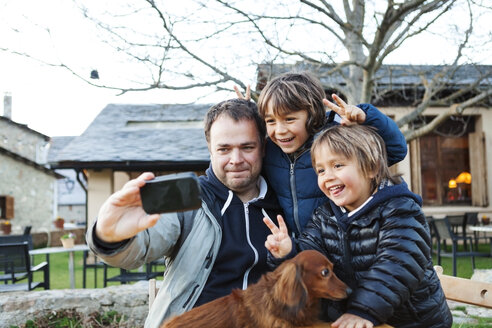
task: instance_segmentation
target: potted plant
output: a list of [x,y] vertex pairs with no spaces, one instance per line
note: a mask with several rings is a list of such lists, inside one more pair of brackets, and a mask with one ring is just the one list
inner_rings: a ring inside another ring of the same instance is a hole
[[64,227],[64,222],[65,222],[63,218],[59,217],[58,217],[54,220],[54,224],[56,228],[63,229]]
[[70,233],[62,235],[60,239],[64,248],[73,248],[75,243],[75,234],[74,234],[70,232]]
[[490,222],[490,218],[488,216],[484,215],[482,217],[482,225],[488,225]]
[[9,235],[11,232],[12,226],[10,222],[11,221],[5,220],[7,221],[2,221],[1,225],[1,229],[2,229],[4,235]]

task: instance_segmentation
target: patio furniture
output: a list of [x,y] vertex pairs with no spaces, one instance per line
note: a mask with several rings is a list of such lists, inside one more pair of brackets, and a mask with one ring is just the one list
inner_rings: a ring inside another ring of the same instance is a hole
[[70,289],[75,289],[75,266],[74,253],[77,252],[90,250],[88,246],[84,244],[76,244],[73,248],[55,247],[51,247],[41,248],[28,251],[30,255],[34,255],[45,254],[46,256],[46,260],[49,266],[49,255],[57,253],[68,253],[68,268],[70,284]]
[[[25,241],[20,243],[9,243],[0,244],[0,281],[4,281],[4,284],[0,285],[0,292],[25,290],[29,291],[41,286],[45,289],[49,289],[49,267],[47,262],[43,262],[34,267],[31,266],[28,242]],[[33,282],[33,273],[38,271],[43,271],[43,281],[39,282]],[[16,283],[23,280],[27,278],[27,283]]]
[[[475,257],[490,257],[490,253],[486,253],[475,251],[473,251],[473,244],[471,236],[466,236],[455,234],[448,217],[443,218],[439,219],[433,218],[432,223],[434,226],[438,240],[437,245],[437,251],[438,265],[441,265],[441,257],[452,257],[453,265],[453,276],[457,276],[457,257],[471,257],[472,264],[472,268],[475,269]],[[451,252],[448,253],[446,241],[451,241],[452,247]],[[461,251],[458,248],[458,243],[463,242],[465,250]],[[464,242],[468,240],[468,244]]]
[[440,280],[442,288],[447,299],[460,302],[488,308],[492,308],[492,284],[490,283],[478,281],[446,275],[443,274],[443,268],[439,266],[433,266]]
[[5,244],[20,243],[27,242],[29,250],[33,250],[33,246],[32,235],[28,234],[25,234],[21,235],[10,235],[0,236],[0,245]]
[[152,263],[148,263],[144,265],[145,271],[128,270],[120,268],[120,274],[112,277],[107,278],[107,270],[109,266],[106,264],[104,264],[104,287],[106,287],[108,282],[119,282],[122,284],[126,284],[129,282],[144,280],[149,280],[155,278],[161,274],[158,272],[152,272]]
[[88,263],[89,251],[88,252],[87,250],[83,252],[83,288],[86,288],[87,277],[87,270],[92,269],[94,270],[94,288],[97,288],[97,273],[98,269],[103,269],[103,275],[104,273],[103,281],[105,281],[107,277],[106,275],[108,270],[104,270],[104,269],[105,264],[98,257],[91,253],[91,255],[94,259],[94,261],[89,261],[92,263]]

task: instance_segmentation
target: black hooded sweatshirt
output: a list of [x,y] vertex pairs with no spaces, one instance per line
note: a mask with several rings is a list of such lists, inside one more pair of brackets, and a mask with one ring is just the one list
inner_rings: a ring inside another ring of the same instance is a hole
[[276,216],[282,213],[276,197],[272,189],[268,187],[265,179],[259,178],[260,196],[244,204],[236,195],[217,179],[211,167],[208,168],[205,176],[200,176],[200,184],[215,200],[206,202],[209,206],[213,203],[211,210],[222,229],[222,239],[218,255],[206,284],[195,306],[198,306],[228,294],[235,288],[244,289],[249,285],[258,281],[261,275],[269,270],[266,262],[267,256],[267,250],[264,245],[267,236],[271,233],[269,229],[263,222],[263,218],[267,215],[277,224]]

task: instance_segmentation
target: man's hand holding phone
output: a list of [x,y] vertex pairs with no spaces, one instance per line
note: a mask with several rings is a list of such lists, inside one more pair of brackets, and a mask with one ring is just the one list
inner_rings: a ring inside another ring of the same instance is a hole
[[142,174],[137,178],[129,181],[124,185],[122,189],[116,192],[107,199],[99,211],[96,228],[96,233],[99,238],[106,242],[119,242],[133,237],[139,232],[155,225],[161,214],[156,214],[148,215],[142,207],[142,203],[140,193],[140,188],[144,186],[147,181],[154,178],[154,173],[147,172]]

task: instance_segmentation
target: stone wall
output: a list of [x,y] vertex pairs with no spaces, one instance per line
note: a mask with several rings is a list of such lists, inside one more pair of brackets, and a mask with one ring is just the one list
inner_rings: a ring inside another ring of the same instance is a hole
[[0,195],[8,195],[14,197],[14,218],[12,221],[13,233],[22,233],[23,228],[31,224],[33,232],[42,228],[50,229],[54,214],[54,203],[56,178],[40,170],[0,153]]
[[67,233],[72,232],[75,236],[75,244],[85,244],[85,228],[79,228],[66,230],[59,229],[48,231],[31,233],[33,241],[34,248],[47,247],[51,247],[62,246],[60,239],[61,236]]
[[132,327],[142,327],[148,312],[148,281],[141,281],[131,285],[110,286],[106,288],[90,289],[41,290],[39,291],[2,293],[0,299],[0,327],[8,327],[11,325],[20,325],[25,324],[27,320],[46,315],[53,311],[74,310],[84,315],[88,315],[95,312],[102,313],[113,310],[127,317],[127,323]]
[[2,142],[2,147],[10,151],[35,162],[43,164],[46,163],[49,143],[46,139],[47,137],[28,128],[22,127],[18,124],[6,119],[0,119],[0,139]]

